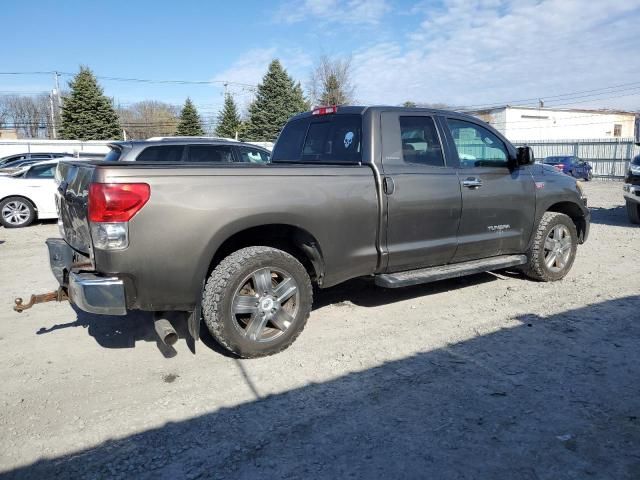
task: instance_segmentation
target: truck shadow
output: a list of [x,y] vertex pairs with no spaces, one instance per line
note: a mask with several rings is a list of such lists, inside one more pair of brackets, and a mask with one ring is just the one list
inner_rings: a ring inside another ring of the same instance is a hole
[[[2,474],[5,479],[119,478],[166,479],[199,478],[398,478],[576,479],[590,478],[640,479],[640,397],[638,387],[640,372],[639,324],[640,296],[629,296],[541,317],[532,313],[517,316],[518,325],[338,377],[196,416],[100,443],[94,447],[53,458],[45,458]],[[375,342],[375,338],[357,338],[362,342]]]
[[615,226],[621,226],[633,228],[639,228],[639,226],[631,223],[628,218],[625,205],[608,208],[600,207],[590,207],[591,217],[591,224],[597,224]]
[[[171,358],[178,354],[175,348],[165,345],[159,340],[154,327],[153,313],[138,311],[131,311],[125,316],[106,316],[87,313],[71,305],[76,315],[76,321],[40,328],[35,334],[42,335],[69,328],[85,328],[87,332],[101,347],[110,349],[135,348],[136,341],[155,342],[159,351],[166,358]],[[332,304],[339,305],[348,302],[364,307],[373,307],[430,295],[496,280],[496,276],[488,273],[400,289],[388,289],[376,287],[370,279],[356,279],[328,289],[315,291],[313,311]],[[174,311],[169,318],[180,339],[189,343],[191,339],[184,314]],[[202,320],[200,330],[200,339],[203,345],[225,356],[235,358],[235,356],[219,345],[211,335]]]

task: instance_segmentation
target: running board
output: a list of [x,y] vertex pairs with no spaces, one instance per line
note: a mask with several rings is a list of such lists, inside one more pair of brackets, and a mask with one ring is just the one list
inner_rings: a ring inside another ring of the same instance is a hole
[[526,255],[503,255],[484,259],[413,270],[377,275],[375,277],[375,284],[381,287],[390,288],[396,288],[426,283],[478,273],[486,272],[526,264],[527,260]]

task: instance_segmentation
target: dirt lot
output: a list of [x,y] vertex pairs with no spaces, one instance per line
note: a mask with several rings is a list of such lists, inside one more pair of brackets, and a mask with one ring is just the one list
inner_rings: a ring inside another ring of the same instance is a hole
[[182,339],[174,352],[158,349],[149,316],[106,318],[77,313],[67,304],[45,304],[19,315],[11,311],[12,298],[55,288],[43,240],[58,233],[54,223],[19,230],[0,230],[0,362],[3,380],[0,392],[0,476],[7,478],[281,478],[640,479],[640,229],[627,223],[619,183],[592,183],[585,186],[594,212],[590,241],[580,248],[572,273],[561,283],[539,284],[510,273],[481,275],[396,291],[387,291],[360,280],[318,294],[316,306],[304,333],[290,349],[271,358],[242,361],[221,354],[206,335],[193,356]]

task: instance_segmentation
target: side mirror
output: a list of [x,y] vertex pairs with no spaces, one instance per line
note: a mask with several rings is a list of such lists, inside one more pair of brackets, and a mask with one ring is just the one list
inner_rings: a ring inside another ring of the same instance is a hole
[[532,148],[527,146],[517,148],[517,166],[527,165],[534,164],[535,160],[534,154]]

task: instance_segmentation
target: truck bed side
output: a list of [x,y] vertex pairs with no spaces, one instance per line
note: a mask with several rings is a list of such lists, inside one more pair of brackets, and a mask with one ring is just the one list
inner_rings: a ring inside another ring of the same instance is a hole
[[[115,165],[100,164],[78,168],[93,168],[92,181],[100,183],[148,183],[152,189],[149,201],[129,222],[129,247],[120,251],[104,251],[95,249],[92,253],[96,271],[105,274],[118,274],[127,284],[127,307],[146,310],[189,309],[199,301],[199,294],[215,254],[227,240],[251,228],[269,226],[273,229],[294,229],[305,233],[316,243],[324,265],[323,286],[330,286],[351,278],[374,273],[378,263],[377,239],[379,215],[377,193],[372,170],[369,166],[301,166],[281,165],[234,167]],[[77,231],[78,224],[86,223],[86,218],[78,218],[84,210],[75,208],[75,218],[63,218],[66,227]],[[253,243],[260,246],[259,232]],[[67,238],[74,233],[65,232]]]

